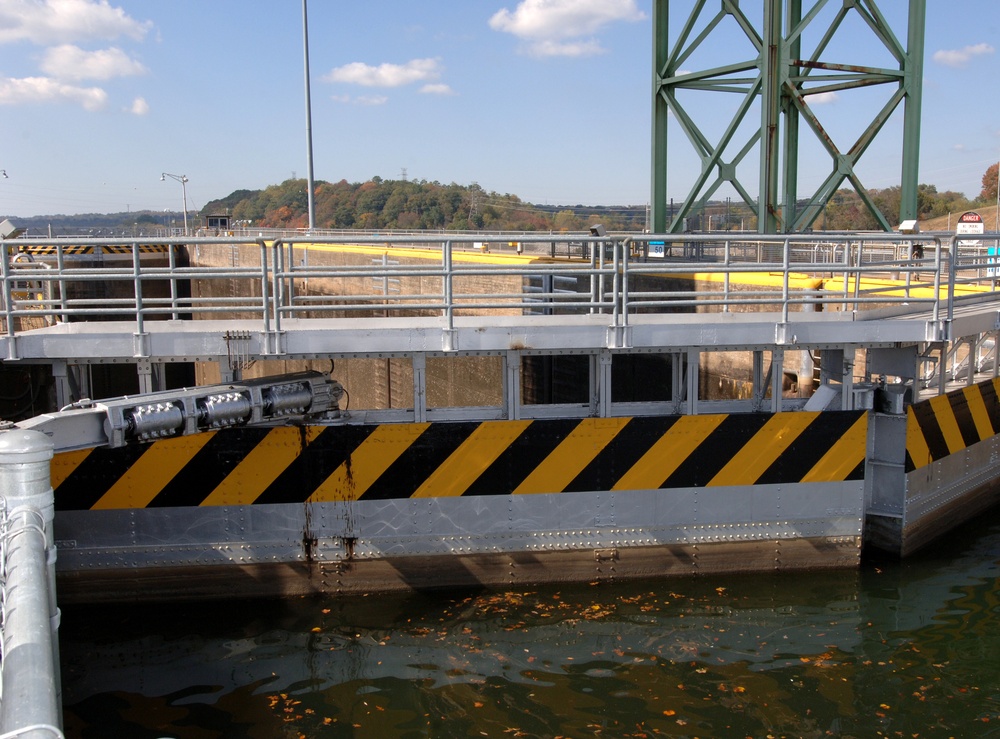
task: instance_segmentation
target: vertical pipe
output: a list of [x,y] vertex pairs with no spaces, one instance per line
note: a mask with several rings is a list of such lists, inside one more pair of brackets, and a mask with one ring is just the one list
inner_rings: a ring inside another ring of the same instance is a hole
[[783,244],[783,275],[782,298],[782,323],[788,323],[790,289],[789,288],[790,252],[790,240],[786,238]]
[[65,264],[63,246],[58,243],[56,250],[57,269],[59,276],[59,281],[60,307],[63,312],[59,319],[64,323],[68,323],[69,319],[66,313],[66,294],[67,294],[64,275]]
[[[259,240],[260,251],[261,271],[260,275],[262,295],[261,300],[261,307],[264,324],[265,342],[269,342],[271,327],[269,300],[269,291],[267,261],[267,249],[265,240]],[[270,347],[265,345],[264,352],[270,353]]]
[[[13,320],[13,312],[9,256],[11,248],[0,240],[0,276],[2,276],[2,303],[5,315],[6,333],[10,340],[8,343],[12,348],[14,344],[13,338],[15,334]],[[16,356],[9,356],[8,359],[16,359]]]
[[140,253],[138,243],[132,243],[133,269],[133,275],[135,298],[137,334],[142,335],[144,331],[141,268],[140,261]]
[[3,633],[2,702],[0,706],[0,732],[30,739],[50,739],[61,725],[60,686],[58,670],[58,610],[55,603],[53,516],[54,500],[50,477],[50,461],[53,456],[53,443],[42,433],[17,429],[0,433],[0,490],[8,518],[6,541],[5,619]]
[[275,243],[273,270],[272,275],[274,306],[275,331],[281,331],[281,317],[282,309],[285,304],[285,283],[284,279],[285,271],[285,244],[279,241]]
[[311,111],[310,72],[308,34],[307,0],[303,0],[302,4],[305,92],[306,137],[307,143],[307,193],[308,215],[308,227],[311,233],[315,228],[314,185],[313,153]]
[[170,295],[172,312],[170,317],[174,320],[178,320],[179,316],[177,306],[177,282],[175,273],[176,267],[175,245],[167,244],[169,270],[171,275],[170,282]]
[[724,244],[724,282],[723,309],[724,314],[729,312],[729,301],[731,256],[730,251],[730,240],[727,239]]
[[452,273],[452,244],[450,240],[443,243],[443,295],[446,320],[446,330],[450,331],[454,331],[454,317]]

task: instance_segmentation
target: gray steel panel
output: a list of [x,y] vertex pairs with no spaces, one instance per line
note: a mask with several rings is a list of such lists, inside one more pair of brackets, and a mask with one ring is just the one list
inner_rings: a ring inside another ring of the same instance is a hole
[[937,511],[991,483],[1000,475],[1000,437],[995,436],[932,463],[929,469],[921,468],[906,475],[906,500],[904,516],[904,527],[915,525],[926,519],[933,518]]
[[[444,318],[359,318],[288,320],[282,321],[281,352],[291,356],[349,356],[355,354],[402,354],[456,350],[460,352],[502,352],[512,348],[541,351],[577,350],[593,352],[609,346],[608,330],[613,316],[596,314],[577,316],[522,316],[456,317],[454,334],[446,337]],[[923,320],[847,320],[825,317],[845,314],[792,313],[787,324],[781,324],[781,315],[770,313],[741,314],[703,313],[695,314],[657,314],[632,317],[628,346],[634,348],[676,349],[690,347],[712,349],[773,346],[777,344],[805,346],[921,342],[927,340],[928,327]],[[134,361],[136,355],[135,322],[66,323],[17,335],[17,353],[23,359],[119,360]],[[144,353],[157,360],[173,358],[225,357],[228,349],[222,336],[228,331],[249,332],[247,354],[257,357],[270,352],[260,321],[212,321],[149,321],[144,324]],[[987,322],[995,323],[996,311],[991,312]],[[783,339],[775,335],[780,324]],[[7,348],[0,344],[0,352],[7,355]]]
[[124,511],[69,511],[56,515],[56,532],[60,571],[163,567],[198,564],[336,561],[404,556],[643,547],[652,545],[759,541],[821,537],[845,540],[861,536],[862,483],[795,485],[795,495],[781,486],[534,495],[267,505],[240,507],[156,508]]

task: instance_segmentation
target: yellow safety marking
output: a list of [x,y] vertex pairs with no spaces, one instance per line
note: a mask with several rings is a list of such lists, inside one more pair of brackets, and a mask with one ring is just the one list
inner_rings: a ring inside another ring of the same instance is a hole
[[576,427],[514,491],[514,494],[550,493],[561,492],[594,459],[629,422],[630,418],[592,418],[582,420]]
[[658,489],[728,416],[724,414],[699,416],[683,416],[673,424],[612,488],[612,490],[635,490]]
[[216,432],[208,432],[189,436],[159,441],[153,444],[101,498],[92,506],[93,510],[145,508],[160,492],[191,460],[198,451],[213,438]]
[[963,388],[963,392],[976,427],[978,436],[981,441],[989,438],[994,435],[992,424],[982,396],[982,392],[978,386]]
[[939,395],[929,400],[933,412],[949,450],[949,454],[953,454],[967,448],[951,407],[949,397],[945,395]]
[[[199,505],[205,506],[232,505],[250,505],[300,455],[303,447],[299,428],[278,427],[271,430]],[[306,426],[305,431],[305,445],[312,443],[325,429],[321,426]]]
[[928,446],[922,430],[917,420],[914,412],[912,406],[907,408],[906,449],[913,463],[915,468],[920,468],[930,464],[933,460]]
[[865,459],[867,443],[867,414],[862,414],[857,420],[831,447],[802,479],[802,483],[817,482],[842,482]]
[[308,498],[306,502],[321,502],[357,500],[413,443],[429,426],[429,422],[407,424],[381,424],[354,451]]
[[[296,243],[296,249],[304,248],[311,251],[340,253],[389,254],[395,257],[408,257],[418,260],[428,260],[440,262],[443,256],[440,249],[415,248],[382,246],[372,246],[343,244],[337,245]],[[520,264],[536,262],[542,259],[539,255],[484,252],[472,249],[470,244],[467,251],[463,249],[464,245],[457,245],[452,254],[452,261],[457,262],[469,262],[479,264]]]
[[818,416],[818,412],[779,413],[771,417],[761,430],[756,433],[708,483],[706,487],[717,486],[729,486],[754,484],[758,479]]
[[482,423],[424,482],[411,497],[450,497],[461,496],[480,476],[524,431],[531,423],[530,419],[523,421],[495,421]]
[[61,453],[55,455],[50,465],[50,472],[51,484],[54,489],[58,488],[77,468],[90,454],[94,450],[90,449],[79,450]]

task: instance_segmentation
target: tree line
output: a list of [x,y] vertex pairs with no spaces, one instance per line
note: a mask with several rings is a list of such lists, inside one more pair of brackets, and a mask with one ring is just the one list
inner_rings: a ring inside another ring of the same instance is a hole
[[[640,231],[647,227],[647,206],[552,206],[527,203],[515,195],[486,191],[477,184],[463,185],[415,180],[389,180],[375,177],[362,183],[316,181],[314,195],[315,226],[322,229],[504,231],[585,231],[593,224],[600,221],[608,231]],[[202,215],[228,213],[235,222],[266,228],[305,228],[309,225],[306,180],[293,178],[261,190],[238,190],[224,198],[206,203]],[[997,165],[993,165],[984,173],[982,191],[975,200],[955,191],[939,192],[933,184],[918,185],[918,220],[926,220],[993,203],[996,199]],[[841,189],[830,199],[813,225],[814,230],[878,230],[879,224],[854,189]],[[688,230],[756,230],[756,210],[743,203],[717,201],[692,209]],[[901,187],[868,190],[868,197],[893,225],[900,216]]]
[[[527,203],[515,195],[487,191],[475,183],[467,186],[419,180],[390,180],[375,177],[362,183],[316,181],[314,193],[315,227],[323,229],[401,230],[584,231],[597,219],[610,231],[636,231],[645,228],[646,206],[606,207],[578,206],[558,208]],[[309,225],[306,180],[290,179],[257,191],[239,190],[225,198],[207,203],[201,214],[228,213],[235,222],[267,228],[304,228]]]

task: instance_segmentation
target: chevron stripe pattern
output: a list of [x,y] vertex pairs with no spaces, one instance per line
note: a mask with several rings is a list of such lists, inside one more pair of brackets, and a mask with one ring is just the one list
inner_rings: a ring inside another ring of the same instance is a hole
[[906,473],[921,468],[993,436],[1000,430],[1000,401],[998,395],[1000,380],[993,379],[917,403],[908,408],[906,456]]
[[863,479],[868,415],[862,412],[834,411],[619,418],[320,426],[230,429],[115,449],[95,449],[57,455],[51,467],[58,511],[193,506],[212,506],[557,493],[846,481]]
[[[38,256],[56,255],[59,247],[50,245],[41,246],[32,245],[23,247],[19,250],[25,253]],[[67,245],[60,247],[64,255],[71,255],[92,254],[99,250],[93,246]],[[98,248],[101,253],[110,254],[131,254],[133,250],[133,245],[103,245]],[[139,253],[164,253],[168,251],[168,245],[146,244],[138,244]]]

